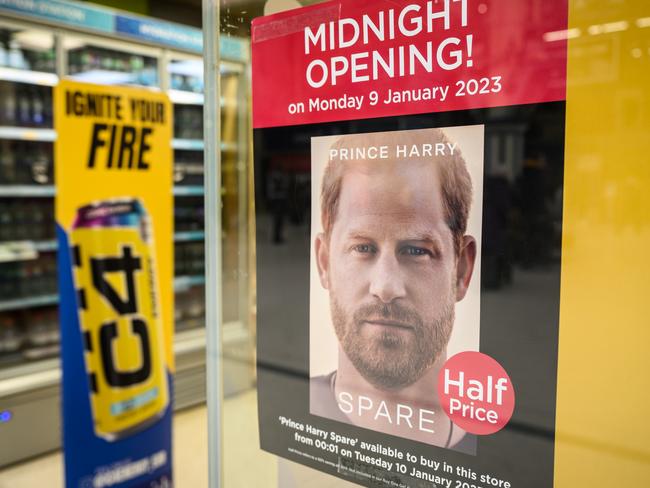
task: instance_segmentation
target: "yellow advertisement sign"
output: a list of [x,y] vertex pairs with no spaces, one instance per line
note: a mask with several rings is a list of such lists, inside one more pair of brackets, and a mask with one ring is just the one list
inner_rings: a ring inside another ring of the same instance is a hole
[[[77,354],[82,354],[95,436],[111,442],[141,432],[157,422],[167,412],[171,396],[168,380],[173,371],[173,272],[172,268],[173,236],[172,157],[172,113],[167,95],[143,89],[100,86],[63,80],[54,91],[57,137],[55,150],[57,191],[56,218],[60,233],[59,246],[63,242],[69,247],[70,261],[68,269],[61,269],[62,317],[72,317],[68,324],[79,330],[63,336],[64,390],[67,377],[79,377],[73,366]],[[66,417],[75,409],[66,404],[64,391],[64,408]],[[74,344],[78,333],[83,352]]]

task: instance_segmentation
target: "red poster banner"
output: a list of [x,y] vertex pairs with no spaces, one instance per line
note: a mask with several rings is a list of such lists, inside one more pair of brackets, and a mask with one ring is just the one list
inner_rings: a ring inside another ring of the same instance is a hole
[[500,0],[344,0],[324,3],[305,8],[256,19],[252,31],[253,109],[254,127],[258,128],[514,105],[565,100],[567,0],[549,0],[545,2],[507,2]]

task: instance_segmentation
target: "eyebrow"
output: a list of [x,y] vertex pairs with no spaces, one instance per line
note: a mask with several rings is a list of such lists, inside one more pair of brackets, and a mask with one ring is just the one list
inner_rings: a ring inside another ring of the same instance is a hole
[[416,233],[413,235],[404,239],[400,239],[401,242],[408,241],[416,241],[420,242],[424,241],[425,242],[440,243],[440,239],[436,237],[430,233],[425,232],[423,233]]
[[[429,243],[438,249],[442,250],[442,243],[441,239],[428,232],[416,232],[408,236],[399,237],[397,240],[402,243],[407,242],[422,242]],[[353,229],[344,235],[345,240],[364,239],[374,241],[377,239],[370,237],[367,233]]]

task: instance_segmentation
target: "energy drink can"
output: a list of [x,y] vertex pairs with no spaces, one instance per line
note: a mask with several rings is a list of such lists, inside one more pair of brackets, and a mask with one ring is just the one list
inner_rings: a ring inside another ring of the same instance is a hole
[[164,413],[169,401],[164,349],[164,338],[157,287],[155,257],[150,223],[145,208],[139,200],[124,198],[98,202],[79,208],[70,235],[74,281],[76,289],[78,314],[85,351],[85,364],[89,382],[90,402],[96,435],[111,441],[126,437],[144,429],[156,422]]

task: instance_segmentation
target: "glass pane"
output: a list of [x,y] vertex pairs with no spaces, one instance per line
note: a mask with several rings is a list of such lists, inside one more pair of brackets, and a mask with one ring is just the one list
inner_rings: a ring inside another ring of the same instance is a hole
[[[334,479],[266,453],[259,448],[258,400],[256,369],[256,314],[259,306],[273,306],[274,295],[300,296],[305,290],[296,290],[293,282],[274,282],[274,292],[263,297],[264,304],[257,303],[257,264],[262,260],[291,274],[300,267],[296,246],[301,247],[309,220],[304,212],[292,210],[286,199],[296,199],[303,204],[301,197],[309,186],[309,179],[300,174],[301,155],[273,154],[273,148],[279,141],[267,140],[269,153],[255,158],[272,158],[277,164],[277,172],[270,169],[254,174],[251,155],[234,152],[238,141],[251,141],[251,121],[241,100],[250,99],[250,67],[243,71],[225,61],[221,67],[221,132],[223,260],[222,267],[223,327],[222,355],[224,394],[223,480],[226,487],[268,486],[324,486],[317,483],[338,483]],[[260,0],[243,5],[221,4],[220,28],[223,44],[233,38],[250,40],[251,20],[266,13],[301,6],[297,2]],[[278,310],[277,343],[292,344],[292,337],[287,337],[281,317],[292,320],[291,310]],[[269,364],[261,366],[282,376],[283,365]],[[255,219],[263,220],[264,236],[255,235]],[[253,183],[264,197],[255,197]],[[286,357],[286,364],[291,364],[292,357]]]
[[45,30],[30,28],[3,22],[0,26],[0,370],[57,355],[59,350],[59,331],[57,311],[57,283],[54,232],[53,197],[53,119],[52,86],[57,83],[54,34]]
[[205,325],[205,302],[204,209],[203,188],[204,180],[203,157],[203,64],[201,58],[173,55],[167,65],[169,84],[168,93],[173,104],[174,116],[174,184],[177,189],[175,200],[174,219],[176,240],[175,247],[175,266],[176,282],[175,305],[175,331],[180,332],[192,329],[203,329]]
[[[564,486],[579,485],[584,472],[570,472],[578,453],[591,460],[620,455],[606,473],[612,476],[641,449],[639,432],[626,424],[627,438],[614,445],[607,433],[590,431],[586,417],[596,423],[599,416],[583,380],[594,390],[599,374],[591,379],[585,367],[565,352],[561,360],[574,362],[562,372],[573,381],[562,386],[564,395],[573,397],[571,405],[558,406],[557,413],[584,427],[579,432],[570,425],[571,439],[556,439],[557,347],[560,283],[568,266],[587,274],[610,258],[594,250],[600,246],[585,236],[592,227],[601,229],[602,242],[613,246],[631,240],[647,241],[647,225],[629,215],[623,202],[636,210],[640,201],[636,191],[647,178],[639,164],[641,129],[646,127],[647,95],[639,88],[648,54],[649,10],[631,2],[568,2],[571,10],[569,29],[540,33],[535,39],[527,38],[529,26],[506,15],[499,22],[504,32],[494,31],[474,59],[499,51],[513,57],[527,46],[569,41],[569,91],[590,115],[589,121],[561,97],[551,102],[504,107],[452,111],[412,115],[392,122],[382,118],[338,124],[318,124],[254,131],[254,188],[248,185],[249,239],[229,242],[227,232],[230,215],[223,209],[224,237],[223,268],[224,316],[229,318],[234,305],[228,300],[233,271],[243,273],[242,254],[254,257],[248,269],[247,299],[252,336],[260,339],[256,348],[243,354],[223,339],[221,359],[226,366],[235,358],[256,371],[256,384],[235,397],[226,394],[224,401],[223,477],[225,486],[353,486],[350,482],[298,465],[260,450],[259,427],[278,423],[277,416],[258,417],[258,402],[276,401],[301,416],[305,412],[300,397],[314,371],[310,369],[310,353],[330,345],[310,342],[309,318],[294,309],[309,301],[310,290],[304,286],[304,276],[309,276],[312,225],[321,215],[309,213],[322,188],[312,183],[311,146],[315,138],[342,133],[392,131],[429,127],[485,125],[482,194],[482,253],[478,262],[482,320],[492,317],[490,337],[481,333],[479,350],[528,344],[530,355],[511,355],[520,375],[531,385],[514,414],[512,450],[525,443],[544,453],[516,463],[495,451],[484,467],[501,471],[535,473],[525,486],[550,486],[539,473],[541,463],[551,463],[544,476],[553,476],[553,449],[561,448],[567,460],[561,468]],[[250,38],[252,18],[321,2],[306,0],[261,0],[240,6],[221,1],[221,37],[239,36]],[[571,346],[589,363],[591,347],[609,354],[607,340],[596,344],[587,324],[578,317],[562,317],[570,323]],[[628,144],[624,150],[614,144],[607,159],[603,132],[592,124],[603,124],[592,100],[609,100],[607,127]],[[558,14],[548,2],[530,1],[517,4],[533,23]],[[583,285],[574,270],[574,294],[568,299],[581,304],[594,322],[598,322],[587,297],[579,297]],[[633,335],[647,336],[645,324],[626,296],[625,309],[634,308]],[[228,204],[229,159],[222,152],[224,205]],[[484,13],[499,2],[468,3],[474,16]],[[296,24],[279,22],[265,33],[271,36],[285,29],[295,34]],[[631,480],[647,479],[647,464],[636,463]],[[571,253],[572,249],[593,248],[593,261]],[[222,97],[230,88],[229,73],[221,72]],[[557,59],[544,57],[545,47],[534,54],[551,68]],[[623,163],[619,158],[632,144],[635,157]],[[426,482],[406,477],[408,486],[429,486]],[[575,242],[573,231],[582,229],[583,244]],[[222,110],[222,143],[228,144],[224,118]],[[373,487],[372,482],[351,476],[350,480]],[[313,24],[317,25],[323,20],[311,9]],[[598,212],[591,210],[589,200],[603,206]],[[575,179],[565,185],[565,176],[573,174]],[[574,212],[567,227],[567,208]],[[599,483],[599,469],[590,478]],[[626,238],[611,234],[615,228]],[[638,419],[643,409],[633,408]],[[642,361],[637,348],[634,361]],[[622,352],[630,346],[617,343]],[[224,366],[224,383],[230,379]],[[589,104],[587,93],[596,93]],[[295,333],[301,324],[306,332]],[[597,292],[600,285],[587,286]],[[638,391],[628,397],[639,399]]]

